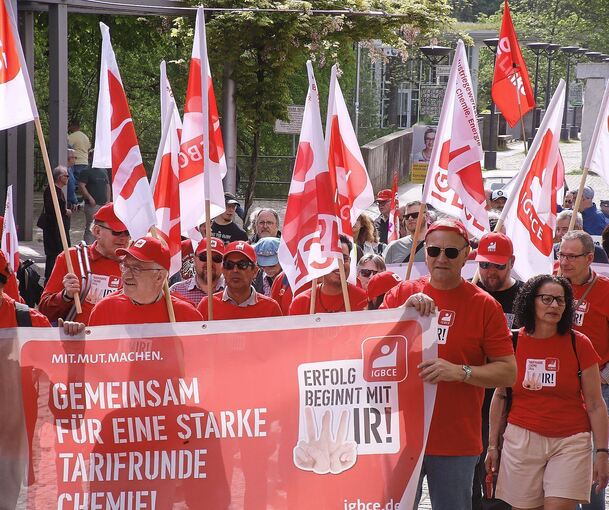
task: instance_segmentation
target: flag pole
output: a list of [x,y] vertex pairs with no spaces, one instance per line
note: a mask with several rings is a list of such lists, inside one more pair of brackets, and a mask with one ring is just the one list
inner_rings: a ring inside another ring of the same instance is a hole
[[421,230],[423,218],[425,214],[425,210],[426,204],[422,202],[419,207],[419,211],[415,231],[412,237],[412,242],[410,254],[405,279],[409,281],[414,261],[416,253],[417,252],[413,253],[413,250],[417,251],[416,250]]
[[521,128],[523,140],[524,147],[524,151],[525,157],[528,153],[526,139],[526,135],[523,116],[522,117],[521,97],[520,99],[519,82],[520,74],[516,71],[516,82],[517,84],[515,88],[519,113]]
[[312,279],[311,296],[311,300],[310,304],[309,313],[311,315],[315,313],[316,302],[317,286],[317,278]]
[[[74,270],[71,257],[70,256],[68,243],[57,195],[48,154],[46,144],[39,117],[35,117],[34,121],[42,155],[54,209],[56,219],[59,230],[62,245],[68,273],[74,273]],[[79,293],[77,291],[74,295],[74,302],[77,314],[82,314],[82,308]]]
[[[168,283],[168,279],[166,277],[163,286],[163,292],[170,321],[172,323],[176,322],[175,312],[173,306],[169,289]],[[163,242],[163,241],[159,235],[158,230],[155,225],[150,228],[150,232],[153,237]]]
[[338,260],[339,272],[341,281],[341,285],[345,306],[345,311],[350,312],[351,310],[350,299],[349,299],[347,283],[343,260],[341,256]]

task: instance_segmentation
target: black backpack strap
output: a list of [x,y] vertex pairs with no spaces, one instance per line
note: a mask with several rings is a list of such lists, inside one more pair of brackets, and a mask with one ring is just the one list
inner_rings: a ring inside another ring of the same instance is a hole
[[[506,387],[506,406],[505,411],[506,417],[511,408],[512,402],[512,387]],[[511,329],[512,336],[512,340],[514,351],[516,351],[517,344],[518,340],[519,330],[517,329]]]
[[[414,254],[416,257],[416,254],[423,246],[425,242],[424,240],[417,244]],[[410,257],[412,253],[412,247],[410,252],[404,260],[403,263],[408,263],[410,259]]]
[[572,347],[576,358],[578,371],[577,372],[578,378],[581,380],[582,373],[580,364],[576,348],[576,340],[574,331],[571,328],[570,332]]
[[32,327],[32,322],[30,314],[30,308],[26,305],[15,301],[15,313],[17,325],[20,327]]

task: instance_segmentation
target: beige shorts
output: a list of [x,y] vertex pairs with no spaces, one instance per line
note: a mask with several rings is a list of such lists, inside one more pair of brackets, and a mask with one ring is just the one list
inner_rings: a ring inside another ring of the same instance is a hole
[[562,438],[547,437],[508,423],[504,436],[496,493],[496,497],[518,508],[534,508],[544,505],[544,497],[560,497],[583,503],[589,502],[592,479],[592,445],[590,432],[585,432]]

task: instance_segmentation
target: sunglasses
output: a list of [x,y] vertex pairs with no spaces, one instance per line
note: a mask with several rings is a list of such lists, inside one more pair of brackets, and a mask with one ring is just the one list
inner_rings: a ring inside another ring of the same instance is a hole
[[418,219],[419,215],[418,211],[413,213],[409,213],[404,215],[404,217],[406,220],[413,219]]
[[110,228],[100,224],[98,224],[98,226],[106,230],[110,231],[112,235],[116,237],[123,236],[130,236],[130,235],[128,230],[120,231],[116,231]]
[[493,268],[499,270],[505,270],[507,266],[507,264],[498,264],[487,262],[479,262],[479,268],[487,270],[485,269]]
[[368,269],[360,269],[359,271],[360,275],[361,275],[367,278],[371,277],[371,276],[376,274],[380,271]]
[[426,251],[427,255],[434,258],[439,256],[441,252],[445,252],[444,253],[448,259],[454,259],[458,257],[461,251],[468,247],[467,245],[459,249],[455,247],[442,248],[434,246],[427,246]]
[[[212,254],[212,261],[217,264],[222,263],[223,259],[222,255],[216,254]],[[198,255],[198,259],[202,262],[207,262],[207,255],[204,253],[202,253]]]
[[555,300],[557,304],[557,305],[562,306],[566,304],[565,297],[563,296],[555,296],[547,294],[539,294],[534,297],[539,297],[541,300],[543,304],[548,306],[551,305]]
[[243,260],[237,261],[239,262],[234,262],[229,260],[225,260],[223,263],[223,268],[228,270],[232,270],[236,267],[241,270],[245,270],[249,267],[253,267],[254,265],[251,261]]

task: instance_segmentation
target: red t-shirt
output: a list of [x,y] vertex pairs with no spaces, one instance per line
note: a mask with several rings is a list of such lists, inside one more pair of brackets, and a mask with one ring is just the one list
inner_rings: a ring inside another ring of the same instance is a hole
[[[573,327],[588,337],[599,356],[601,366],[609,361],[609,278],[603,275],[597,275],[597,279],[594,286],[583,300],[575,314],[574,319]],[[575,303],[583,295],[590,283],[586,283],[582,285],[572,285]]]
[[[293,299],[293,294],[287,278],[283,271],[277,275],[272,284],[270,297],[278,303],[282,311],[283,315],[288,315],[290,306]],[[296,296],[306,290],[311,288],[311,281],[297,289]]]
[[[78,314],[74,320],[88,324],[90,315],[93,308],[100,300],[122,288],[122,277],[119,266],[119,262],[105,257],[98,252],[95,243],[88,248],[91,273],[91,288],[82,304],[82,314]],[[62,296],[63,288],[63,278],[68,272],[64,253],[62,252],[58,257],[40,300],[39,310],[52,321],[65,317],[73,305],[73,301],[66,302]],[[74,272],[80,281],[81,276],[75,247],[69,249]]]
[[[569,333],[548,338],[533,338],[520,328],[516,352],[518,372],[512,395],[513,399],[507,422],[548,437],[565,437],[578,433],[592,430],[581,393],[581,383],[577,375],[577,361]],[[590,341],[585,335],[576,332],[576,349],[582,371],[599,362],[599,358]]]
[[[429,282],[429,275],[413,281],[404,281],[387,293],[380,308],[395,308],[401,306],[413,293],[422,292],[433,299],[438,309],[438,357],[459,365],[481,366],[486,363],[487,358],[508,356],[514,354],[511,337],[502,308],[496,300],[483,290],[464,280],[456,288],[448,290],[436,290]],[[477,455],[482,451],[481,428],[481,410],[484,394],[484,388],[461,382],[440,382],[437,386],[437,393],[426,451],[428,455],[461,456]]]
[[[223,291],[216,293],[213,297],[213,320],[243,319],[265,317],[271,317],[282,316],[281,308],[277,302],[271,298],[256,292],[256,303],[248,306],[237,306],[232,301],[222,301]],[[208,320],[208,298],[204,297],[197,308],[205,321]]]
[[[130,324],[164,323],[169,322],[169,315],[164,297],[151,304],[139,305],[134,303],[120,291],[101,300],[92,310],[89,321],[90,326]],[[202,317],[192,304],[173,295],[171,299],[175,314],[176,322],[202,321]]]
[[[321,292],[322,285],[318,283],[316,295],[315,313],[333,313],[345,311],[345,305],[342,292],[336,295],[328,295]],[[289,309],[289,315],[309,315],[312,290],[308,289],[295,297],[292,302]],[[354,285],[347,283],[349,299],[350,301],[351,311],[358,311],[367,309],[367,295],[366,291]]]
[[[15,300],[3,292],[2,295],[2,301],[0,304],[0,328],[7,328],[18,327],[15,313]],[[32,327],[51,327],[51,326],[47,318],[39,312],[30,308],[29,312],[32,323]]]

